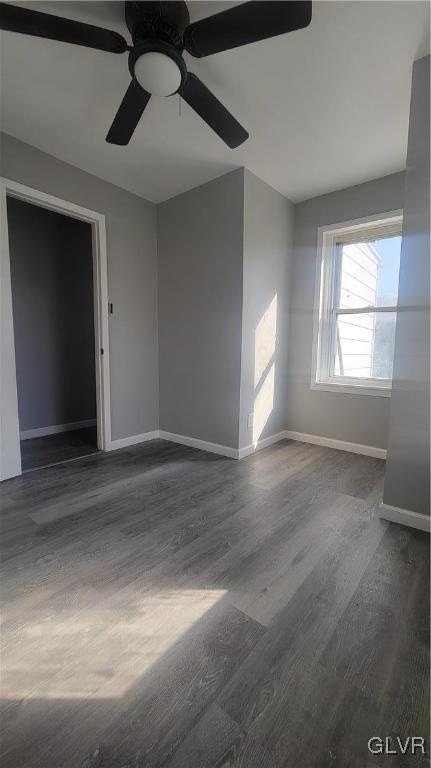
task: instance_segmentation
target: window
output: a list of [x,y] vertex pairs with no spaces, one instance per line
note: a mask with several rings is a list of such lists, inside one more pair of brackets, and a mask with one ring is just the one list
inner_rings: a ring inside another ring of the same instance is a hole
[[402,213],[396,212],[385,217],[358,221],[319,230],[319,253],[318,276],[312,388],[316,388],[386,395],[390,394],[392,379],[401,241]]

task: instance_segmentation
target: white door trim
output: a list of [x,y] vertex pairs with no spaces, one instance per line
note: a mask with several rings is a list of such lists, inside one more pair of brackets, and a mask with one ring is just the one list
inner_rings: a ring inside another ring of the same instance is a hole
[[111,448],[110,370],[109,363],[108,283],[107,276],[106,228],[104,215],[5,178],[0,177],[0,246],[1,250],[0,273],[1,297],[0,328],[1,362],[0,391],[0,481],[21,474],[21,467],[15,357],[8,229],[6,199],[7,195],[90,223],[92,228],[92,240],[94,303],[95,349],[98,448],[105,451]]

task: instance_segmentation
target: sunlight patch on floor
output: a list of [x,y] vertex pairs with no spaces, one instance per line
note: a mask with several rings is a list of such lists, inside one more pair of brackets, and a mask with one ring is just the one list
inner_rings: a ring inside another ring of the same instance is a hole
[[25,698],[65,699],[80,698],[91,699],[120,697],[190,629],[192,625],[204,616],[225,594],[224,590],[192,590],[163,590],[133,601],[123,608],[99,605],[89,608],[62,609],[28,622],[17,630],[9,643],[5,642],[2,657],[2,698],[11,700]]

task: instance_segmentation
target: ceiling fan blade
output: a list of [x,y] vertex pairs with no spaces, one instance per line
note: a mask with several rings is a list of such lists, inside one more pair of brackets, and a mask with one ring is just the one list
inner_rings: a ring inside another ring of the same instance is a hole
[[230,148],[234,148],[240,145],[248,138],[249,134],[232,115],[200,80],[197,76],[189,72],[185,83],[180,92],[181,96],[218,135]]
[[151,96],[134,80],[132,80],[124,96],[110,129],[106,137],[106,141],[111,144],[124,145],[128,144],[144,111]]
[[195,57],[202,57],[241,46],[306,27],[310,24],[312,13],[312,1],[302,1],[264,0],[258,1],[246,2],[191,24],[186,29],[184,35],[184,42],[186,50]]
[[124,53],[128,48],[126,40],[118,33],[95,26],[5,3],[0,3],[0,29],[74,44],[115,53]]

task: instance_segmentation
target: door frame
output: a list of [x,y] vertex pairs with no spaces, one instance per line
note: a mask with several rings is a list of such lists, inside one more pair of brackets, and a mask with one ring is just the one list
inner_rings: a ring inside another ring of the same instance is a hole
[[0,360],[1,364],[0,383],[0,481],[22,474],[21,462],[14,335],[7,209],[7,196],[15,198],[86,222],[91,223],[93,274],[95,353],[98,448],[103,451],[111,450],[111,426],[108,297],[106,227],[104,215],[6,178],[0,176],[0,303]]

